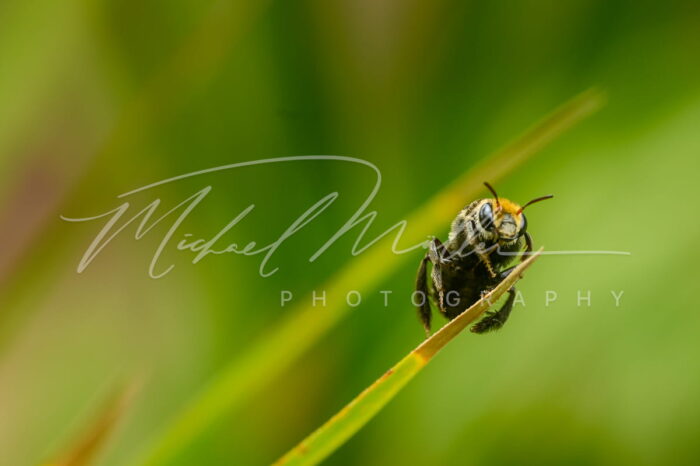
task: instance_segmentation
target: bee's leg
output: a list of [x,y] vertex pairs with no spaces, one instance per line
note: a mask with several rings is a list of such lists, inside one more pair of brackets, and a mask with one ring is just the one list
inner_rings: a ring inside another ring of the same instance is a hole
[[422,296],[422,302],[418,309],[419,317],[425,329],[428,336],[430,335],[430,326],[432,313],[428,296],[427,263],[431,261],[432,267],[431,278],[441,312],[444,312],[444,296],[445,292],[442,279],[442,275],[441,264],[449,263],[448,252],[439,239],[434,238],[429,247],[428,251],[422,260],[418,270],[416,282],[416,289]]
[[486,249],[479,245],[478,245],[473,249],[479,258],[484,264],[492,279],[497,277],[496,271],[495,272],[490,260],[489,256],[490,250]]
[[505,269],[499,273],[498,280],[496,283],[496,285],[502,281],[509,276],[512,271],[517,267],[513,266],[506,269]]
[[521,255],[520,260],[521,262],[528,258],[530,253],[532,252],[533,248],[532,238],[528,232],[525,232],[524,235],[525,239],[526,247],[522,254]]
[[[483,333],[501,328],[505,323],[509,316],[515,299],[516,294],[515,287],[510,287],[512,288],[508,291],[509,295],[503,306],[497,311],[488,311],[483,319],[472,327],[471,331],[475,333]],[[502,271],[498,275],[498,279],[490,286],[482,292],[482,297],[494,288],[512,272],[517,267],[513,266]]]
[[481,293],[481,298],[482,298],[495,288],[497,287],[499,283],[505,279],[516,267],[514,266],[506,269],[498,273],[498,275],[493,279],[491,283],[487,285],[485,289]]
[[446,263],[451,261],[449,252],[442,242],[438,238],[434,238],[430,243],[428,253],[432,262],[435,264],[440,263]]
[[430,261],[429,253],[426,253],[422,260],[421,260],[416,279],[416,292],[422,295],[420,298],[422,300],[421,304],[417,306],[418,314],[419,318],[425,329],[427,337],[430,335],[430,328],[432,312],[428,296],[427,269],[427,262]]
[[430,245],[428,253],[430,260],[433,264],[433,268],[431,277],[436,291],[438,304],[441,312],[445,313],[445,288],[443,282],[441,265],[446,264],[450,262],[449,253],[439,239],[434,238]]
[[503,306],[497,311],[488,311],[483,319],[482,319],[476,324],[471,327],[471,332],[480,334],[500,329],[506,322],[511,312],[516,295],[516,291],[515,287],[511,287],[508,291],[509,295]]

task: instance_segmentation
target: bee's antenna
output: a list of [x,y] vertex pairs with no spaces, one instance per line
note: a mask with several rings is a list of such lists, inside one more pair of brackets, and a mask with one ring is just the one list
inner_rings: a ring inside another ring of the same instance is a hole
[[554,197],[553,195],[548,195],[540,197],[539,197],[532,200],[528,202],[524,205],[518,210],[517,214],[519,214],[528,206],[535,203],[545,200],[550,199]]
[[499,209],[501,208],[498,196],[495,190],[488,182],[484,182],[484,184],[489,190],[493,195],[495,199],[497,208],[497,209],[501,210]]

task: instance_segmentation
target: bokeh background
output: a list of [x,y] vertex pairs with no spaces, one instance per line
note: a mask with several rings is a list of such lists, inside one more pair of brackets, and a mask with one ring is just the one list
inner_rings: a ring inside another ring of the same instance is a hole
[[[326,194],[338,190],[339,200],[275,254],[271,262],[281,270],[267,279],[257,274],[260,257],[216,256],[190,265],[191,255],[170,249],[162,257],[176,268],[159,281],[147,277],[148,262],[166,229],[163,225],[136,242],[131,229],[108,246],[82,275],[75,272],[79,259],[101,225],[66,223],[59,216],[91,216],[116,207],[118,194],[161,179],[204,168],[260,158],[312,154],[350,155],[372,161],[385,177],[371,208],[379,213],[372,231],[377,235],[568,98],[593,85],[605,90],[609,102],[604,109],[563,136],[497,185],[500,194],[520,202],[552,192],[557,198],[530,209],[528,217],[536,244],[551,249],[603,249],[631,251],[631,256],[555,256],[541,258],[520,286],[527,304],[516,308],[508,325],[496,335],[461,335],[360,432],[330,458],[327,464],[480,464],[698,464],[700,460],[700,317],[696,300],[699,234],[697,173],[700,166],[700,4],[695,1],[417,1],[381,0],[281,2],[270,1],[2,0],[0,10],[0,465],[31,465],[56,457],[89,424],[105,397],[124,381],[137,376],[143,386],[98,458],[101,465],[127,465],[196,393],[291,310],[280,306],[280,289],[292,290],[299,302],[349,262],[356,232],[346,236],[313,264],[307,258],[344,223],[367,195],[374,180],[367,168],[339,163],[309,162],[237,171],[171,184],[132,200],[136,209],[157,197],[172,206],[208,183],[214,189],[182,229],[198,236],[211,236],[251,202],[257,208],[226,237],[235,242],[273,242],[300,213]],[[268,464],[314,429],[423,339],[423,334],[408,299],[420,254],[418,250],[294,364],[208,430],[174,460],[174,464],[247,465]],[[577,306],[578,291],[591,293],[591,306]],[[559,299],[545,308],[545,290],[556,290]],[[386,308],[380,289],[394,291]],[[618,308],[610,292],[624,292]]]

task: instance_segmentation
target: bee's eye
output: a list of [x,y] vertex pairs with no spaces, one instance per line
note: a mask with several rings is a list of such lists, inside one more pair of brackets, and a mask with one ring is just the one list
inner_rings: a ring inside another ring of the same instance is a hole
[[489,202],[486,202],[481,208],[479,214],[479,221],[482,227],[483,228],[488,230],[494,228],[494,221],[492,208]]
[[524,213],[520,215],[522,215],[522,225],[520,230],[520,234],[524,234],[526,232],[527,228],[527,221]]

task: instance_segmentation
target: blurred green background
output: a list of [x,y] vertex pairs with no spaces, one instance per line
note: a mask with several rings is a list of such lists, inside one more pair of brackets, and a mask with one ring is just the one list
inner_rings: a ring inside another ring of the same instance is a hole
[[[161,280],[148,278],[147,267],[166,225],[134,242],[132,229],[113,241],[81,275],[75,267],[101,224],[61,222],[59,215],[87,218],[118,206],[117,194],[164,178],[219,165],[262,158],[312,154],[335,154],[361,157],[377,165],[385,178],[370,209],[379,212],[372,231],[376,236],[564,101],[592,85],[608,93],[607,107],[559,139],[495,187],[502,196],[521,202],[552,192],[556,199],[529,209],[529,228],[537,244],[552,250],[603,249],[630,251],[631,256],[547,256],[534,266],[520,286],[526,301],[497,335],[461,335],[379,415],[326,462],[333,465],[440,464],[700,464],[700,320],[695,299],[700,221],[695,213],[700,162],[700,4],[696,1],[416,1],[380,0],[279,2],[268,1],[2,0],[0,14],[0,465],[30,465],[55,457],[90,422],[106,394],[137,373],[144,385],[98,460],[106,466],[128,464],[203,385],[257,341],[292,308],[280,306],[280,289],[292,290],[298,303],[352,259],[353,231],[312,264],[307,258],[346,221],[368,194],[375,179],[367,168],[334,162],[309,162],[238,170],[175,183],[132,197],[134,210],[159,197],[170,207],[210,183],[214,189],[182,229],[209,238],[251,202],[256,209],[226,236],[233,242],[273,242],[303,211],[329,192],[339,191],[340,199],[277,252],[269,264],[281,270],[267,279],[256,273],[261,257],[217,256],[189,265],[192,256],[169,248],[162,260],[177,266]],[[386,308],[378,291],[372,292],[298,361],[242,407],[226,415],[177,458],[175,464],[250,465],[270,463],[333,414],[420,341],[424,334],[408,301],[421,252],[416,251],[392,277],[375,288],[394,291]],[[591,294],[591,306],[577,306],[577,291]],[[558,300],[545,308],[545,290],[557,291]],[[617,308],[610,291],[625,292]]]

